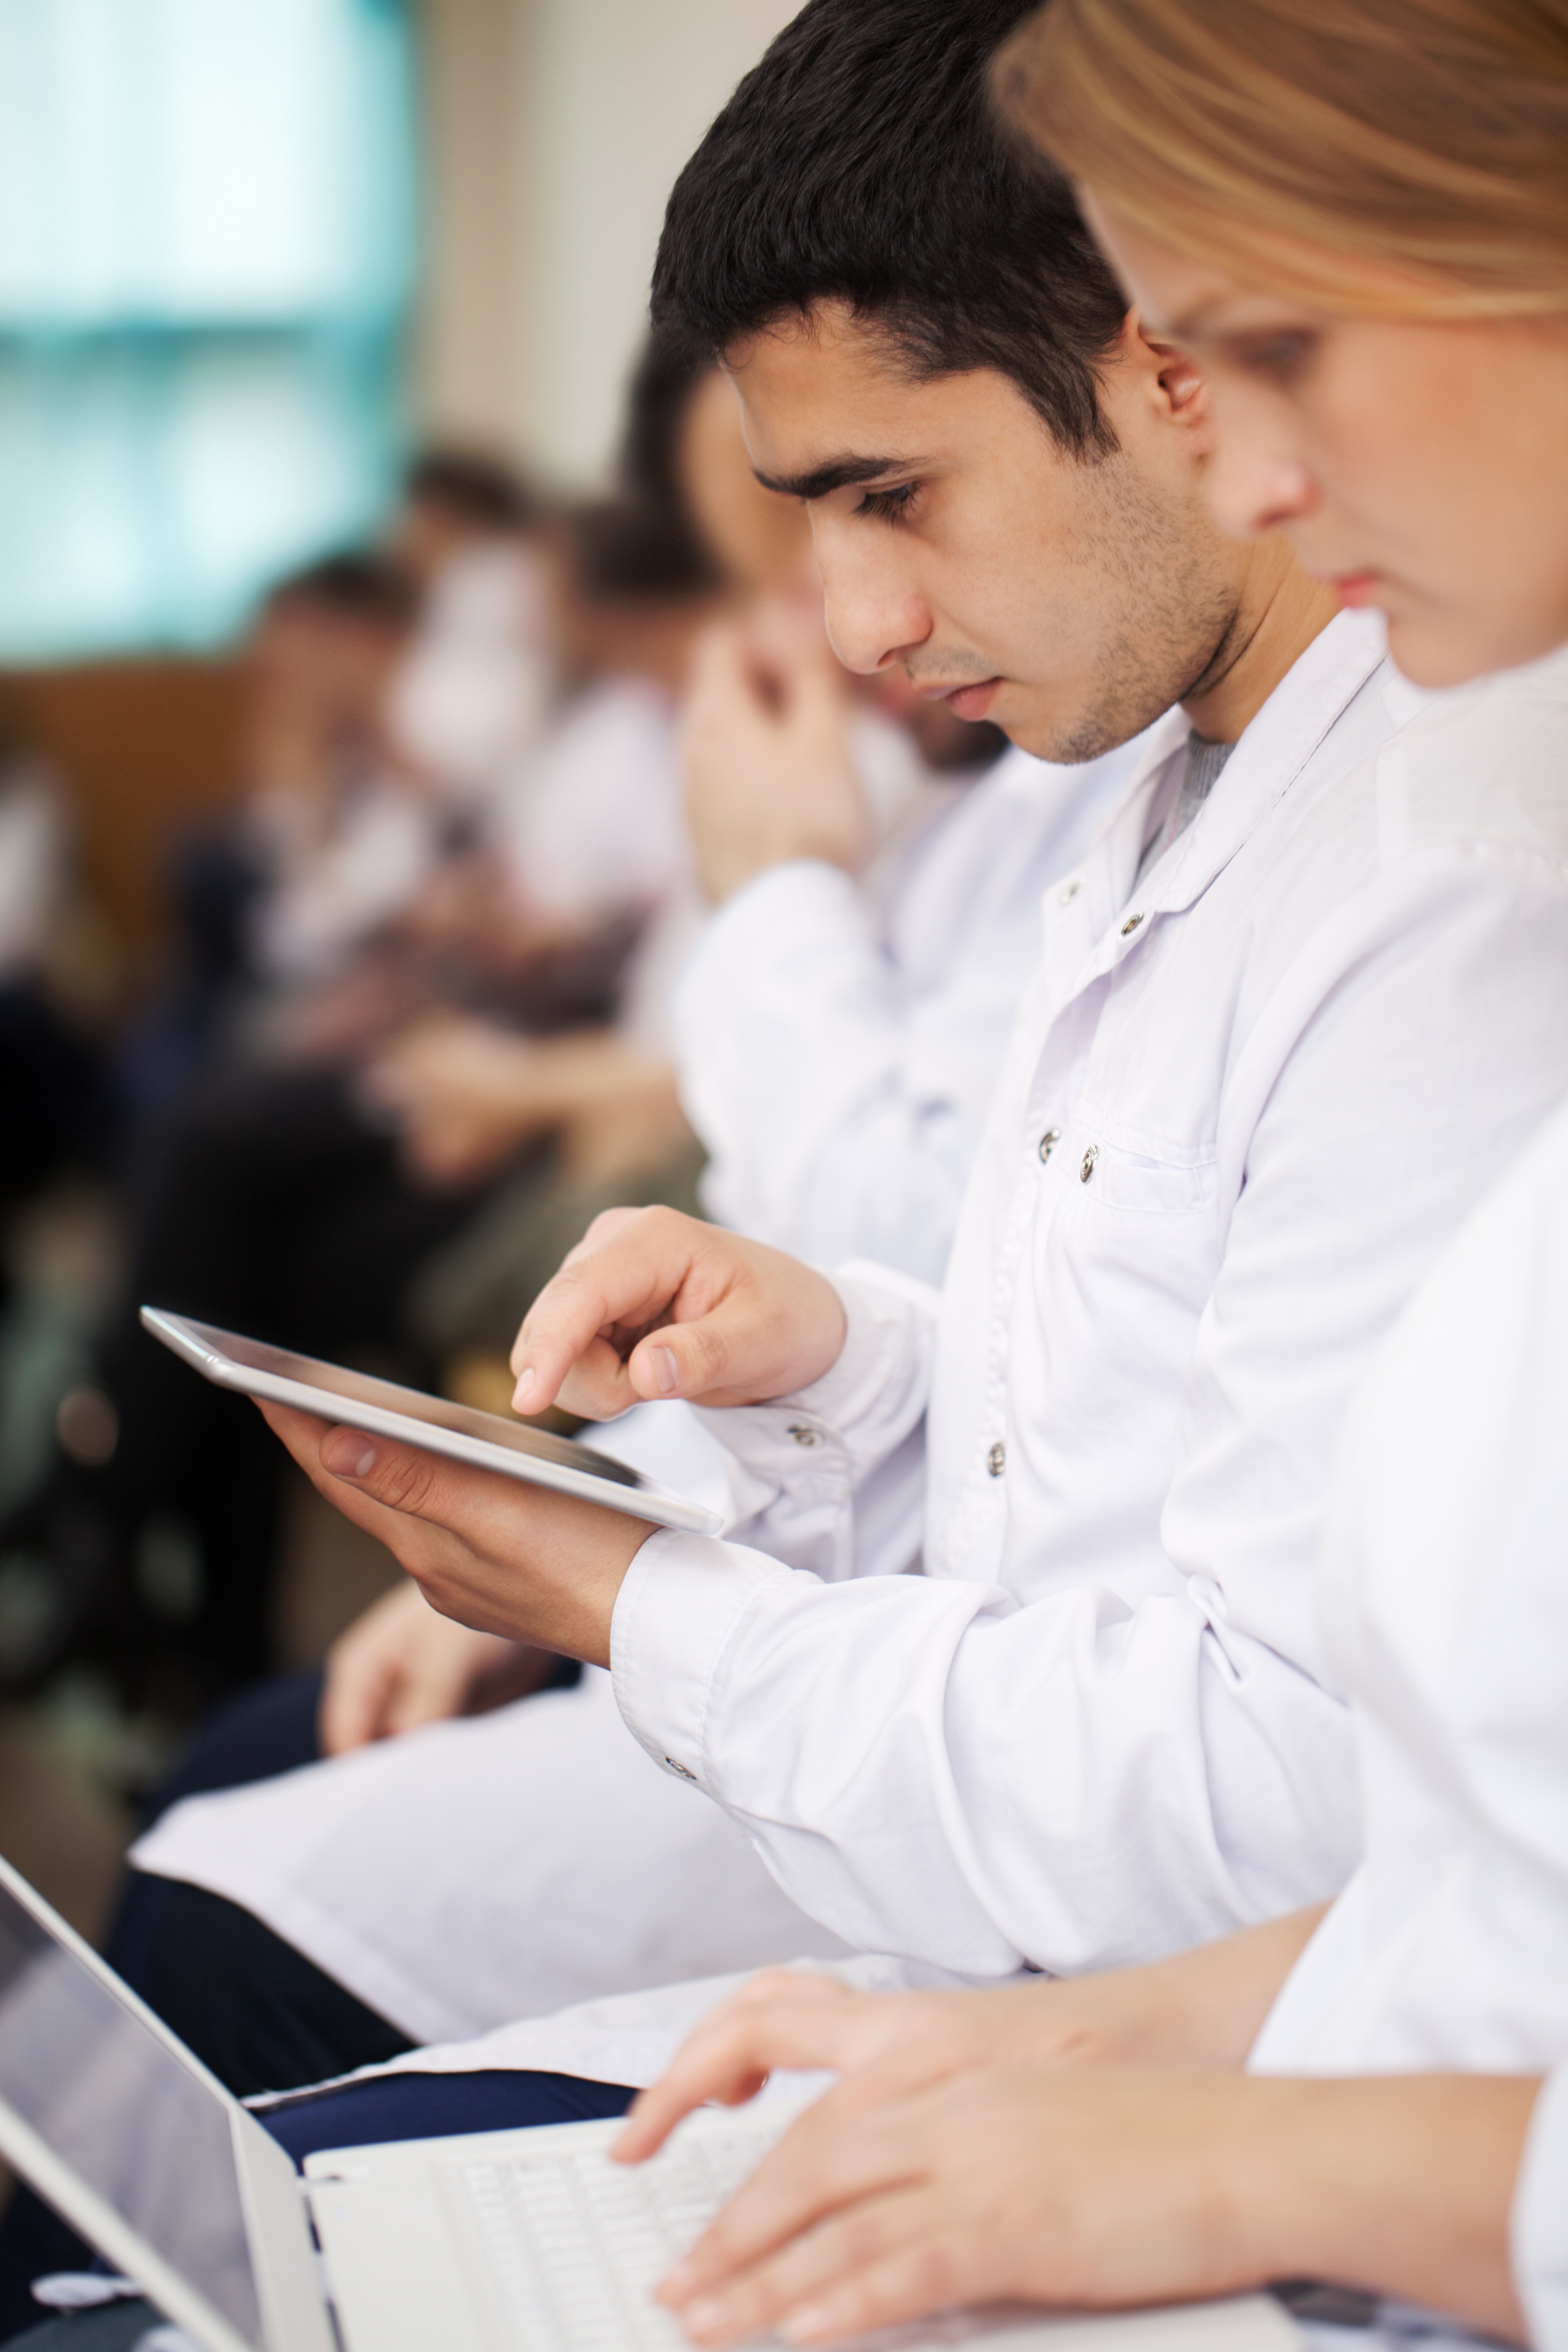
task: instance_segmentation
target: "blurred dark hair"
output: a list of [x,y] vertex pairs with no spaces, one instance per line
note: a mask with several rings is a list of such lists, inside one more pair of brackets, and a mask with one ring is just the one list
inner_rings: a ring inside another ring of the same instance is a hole
[[527,530],[541,520],[544,503],[519,472],[500,459],[475,451],[434,446],[416,454],[405,477],[405,499],[440,506],[475,528],[500,531]]
[[715,593],[724,586],[723,574],[691,516],[681,473],[681,440],[694,394],[711,371],[713,361],[689,343],[655,334],[645,347],[628,388],[626,417],[616,469],[616,494],[575,509],[569,523],[574,571],[580,591],[592,600],[609,603],[690,598]]
[[1066,180],[1047,171],[994,119],[988,70],[994,53],[1036,0],[810,0],[733,92],[678,180],[668,203],[653,278],[655,328],[718,355],[773,323],[837,299],[882,332],[920,378],[992,369],[1015,381],[1062,447],[1089,457],[1116,446],[1100,409],[1096,372],[1124,324],[1127,302],[1081,222]]
[[609,604],[689,601],[718,592],[725,583],[683,506],[625,496],[583,504],[571,511],[567,524],[573,574],[580,593],[592,603]]
[[410,629],[418,620],[422,600],[418,585],[402,567],[377,552],[358,550],[335,552],[281,578],[272,585],[265,600],[267,610],[284,604],[307,604],[338,618],[391,629]]

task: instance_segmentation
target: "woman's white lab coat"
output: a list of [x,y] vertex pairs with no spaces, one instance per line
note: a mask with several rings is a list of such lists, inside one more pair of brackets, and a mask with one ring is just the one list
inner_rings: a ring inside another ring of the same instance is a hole
[[1362,1864],[1289,1978],[1252,2054],[1261,2073],[1558,2072],[1537,2110],[1515,2212],[1516,2272],[1542,2352],[1568,2347],[1568,1111],[1559,1114],[1465,1229],[1405,1318],[1361,1398],[1338,1482],[1321,1581],[1323,1641],[1353,1702],[1367,1845]]

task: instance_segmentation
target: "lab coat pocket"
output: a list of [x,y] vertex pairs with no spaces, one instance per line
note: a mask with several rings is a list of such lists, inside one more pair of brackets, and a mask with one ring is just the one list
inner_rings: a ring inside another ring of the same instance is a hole
[[1185,1150],[1168,1157],[1129,1148],[1103,1135],[1086,1134],[1078,1170],[1086,1200],[1107,1209],[1154,1215],[1179,1216],[1213,1211],[1218,1197],[1217,1157],[1212,1150]]

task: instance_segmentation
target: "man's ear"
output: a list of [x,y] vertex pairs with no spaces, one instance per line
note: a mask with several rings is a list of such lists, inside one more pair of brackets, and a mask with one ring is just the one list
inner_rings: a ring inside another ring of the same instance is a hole
[[1152,382],[1170,420],[1207,438],[1209,428],[1208,384],[1202,370],[1189,353],[1151,331],[1134,311],[1129,314],[1128,332],[1142,347]]

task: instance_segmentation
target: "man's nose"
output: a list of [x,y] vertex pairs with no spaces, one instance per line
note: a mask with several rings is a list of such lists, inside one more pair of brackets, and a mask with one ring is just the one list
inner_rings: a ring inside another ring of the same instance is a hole
[[850,671],[868,676],[887,667],[896,658],[925,642],[933,626],[930,607],[894,550],[848,546],[837,529],[817,529],[817,549],[825,597],[825,614],[829,637],[841,663]]

